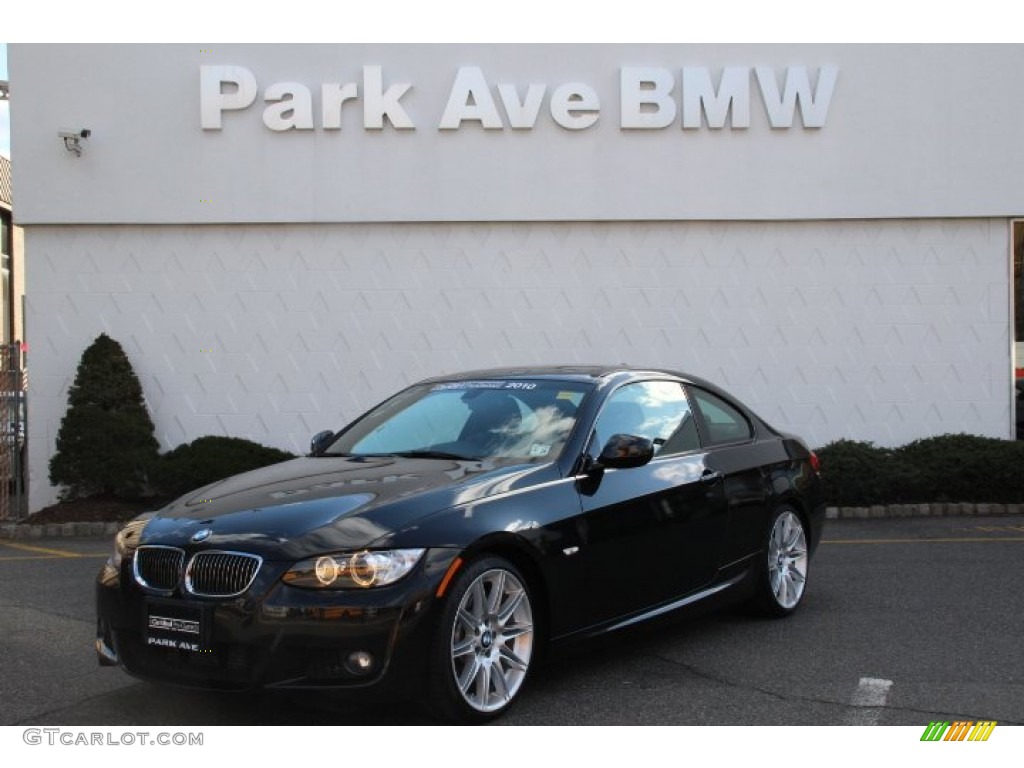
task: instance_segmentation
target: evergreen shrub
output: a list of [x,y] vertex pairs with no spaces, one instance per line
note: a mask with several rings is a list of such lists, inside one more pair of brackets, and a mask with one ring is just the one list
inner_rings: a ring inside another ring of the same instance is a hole
[[68,392],[68,408],[61,422],[56,439],[56,451],[49,463],[49,478],[54,485],[62,486],[61,497],[66,500],[103,494],[125,499],[134,499],[149,493],[149,475],[159,453],[153,423],[146,408],[140,383],[121,345],[102,333],[83,353],[73,383]]

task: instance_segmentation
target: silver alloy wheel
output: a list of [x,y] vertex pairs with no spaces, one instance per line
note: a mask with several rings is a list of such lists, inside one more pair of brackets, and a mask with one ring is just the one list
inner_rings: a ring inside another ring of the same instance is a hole
[[799,602],[803,593],[806,580],[808,562],[806,536],[802,522],[794,512],[787,510],[779,515],[774,524],[769,541],[768,562],[770,587],[779,606],[787,610],[794,608]]
[[457,687],[466,703],[475,710],[486,713],[501,709],[511,701],[525,680],[533,649],[533,618],[529,596],[520,580],[508,570],[496,568],[484,572],[473,581],[461,598],[452,630],[450,648],[452,669]]

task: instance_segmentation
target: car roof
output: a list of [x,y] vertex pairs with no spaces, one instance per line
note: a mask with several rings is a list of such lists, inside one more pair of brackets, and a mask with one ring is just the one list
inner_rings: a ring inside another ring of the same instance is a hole
[[634,367],[627,365],[546,365],[494,368],[452,373],[427,379],[423,383],[465,380],[482,380],[516,378],[543,378],[587,382],[604,379],[621,374],[639,376],[654,374],[674,377],[698,384],[708,384],[703,379],[667,369]]

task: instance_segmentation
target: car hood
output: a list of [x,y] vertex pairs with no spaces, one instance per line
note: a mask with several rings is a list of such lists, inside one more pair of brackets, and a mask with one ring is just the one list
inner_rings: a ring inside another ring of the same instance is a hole
[[[327,552],[359,549],[370,546],[376,540],[412,525],[418,519],[460,505],[557,477],[557,468],[553,464],[500,466],[489,462],[390,457],[307,457],[288,461],[225,479],[187,494],[153,515],[142,532],[138,543],[206,549],[229,549],[256,553],[268,559],[297,559]],[[421,542],[423,546],[440,545],[445,542]]]

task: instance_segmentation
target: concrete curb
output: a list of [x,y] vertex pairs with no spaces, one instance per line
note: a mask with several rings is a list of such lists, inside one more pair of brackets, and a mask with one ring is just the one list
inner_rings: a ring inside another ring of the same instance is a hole
[[999,516],[1024,514],[1024,504],[974,503],[929,503],[921,504],[877,505],[866,507],[827,507],[826,512],[826,519],[875,519],[917,517]]
[[[846,519],[877,519],[919,517],[995,516],[1024,515],[1024,504],[972,503],[930,503],[924,504],[878,505],[867,507],[827,507],[826,520]],[[0,523],[0,539],[16,539],[71,538],[114,536],[125,523],[113,522],[79,522],[58,524],[28,525],[9,523]]]

